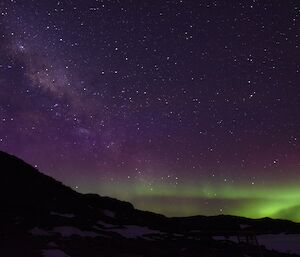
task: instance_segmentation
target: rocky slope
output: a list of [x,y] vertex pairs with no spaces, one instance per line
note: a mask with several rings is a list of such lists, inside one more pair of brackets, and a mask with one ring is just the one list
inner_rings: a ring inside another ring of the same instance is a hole
[[16,157],[0,152],[1,185],[0,190],[0,257],[57,257],[144,256],[205,256],[209,257],[246,256],[268,256],[272,257],[287,256],[297,256],[268,250],[263,246],[257,246],[256,235],[264,234],[300,233],[300,225],[289,221],[266,219],[255,220],[238,217],[228,216],[205,217],[201,216],[182,218],[170,218],[154,213],[137,210],[129,203],[106,197],[90,194],[81,194],[75,191],[50,177],[45,175]]

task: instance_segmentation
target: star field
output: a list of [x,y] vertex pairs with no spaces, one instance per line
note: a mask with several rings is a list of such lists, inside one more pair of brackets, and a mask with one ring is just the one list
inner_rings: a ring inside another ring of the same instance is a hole
[[144,1],[66,0],[62,1],[4,0],[0,5],[0,149],[16,155],[78,191],[98,193],[132,202],[136,207],[173,216],[203,214],[207,215],[230,214],[257,217],[269,216],[300,220],[299,190],[300,152],[300,88],[299,24],[300,6],[298,1],[261,0],[241,1]]

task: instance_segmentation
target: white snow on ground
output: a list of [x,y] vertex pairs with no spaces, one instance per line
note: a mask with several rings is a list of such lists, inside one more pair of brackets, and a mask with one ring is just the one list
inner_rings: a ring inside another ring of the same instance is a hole
[[66,254],[62,251],[58,249],[45,249],[47,250],[42,250],[43,257],[70,257],[70,256]]
[[33,228],[33,229],[29,231],[32,235],[39,236],[50,236],[51,234],[51,233],[47,231],[37,227]]
[[156,230],[152,230],[146,227],[137,226],[133,225],[127,225],[129,226],[125,226],[125,228],[115,228],[110,230],[113,232],[115,232],[126,238],[136,238],[146,236],[150,234],[161,234],[161,232]]
[[103,228],[108,229],[113,228],[113,225],[106,223],[100,220],[96,222],[98,223],[97,224],[101,225]]
[[115,213],[109,210],[103,210],[102,213],[108,217],[114,218],[115,217]]
[[222,236],[213,236],[213,239],[216,240],[227,240],[232,241],[236,243],[238,243],[237,237],[235,236],[228,237]]
[[92,231],[83,231],[79,229],[74,227],[63,226],[61,227],[55,227],[53,230],[53,232],[59,233],[61,236],[65,237],[69,237],[75,235],[83,237],[90,237],[94,238],[100,235]]
[[[274,250],[280,252],[291,253],[300,254],[300,234],[267,234],[265,235],[257,235],[257,239],[259,244],[264,246],[269,250]],[[218,240],[229,240],[237,243],[237,237],[232,237],[226,238],[223,236],[214,236],[213,239]]]
[[259,244],[264,245],[267,249],[274,250],[282,252],[300,254],[300,234],[277,234],[273,235],[258,235],[257,237]]
[[57,248],[58,247],[56,243],[54,242],[50,242],[46,245],[49,247],[53,248]]
[[76,216],[74,214],[68,213],[64,213],[50,212],[51,215],[59,216],[67,218],[73,218]]
[[86,237],[90,237],[94,238],[100,236],[102,237],[104,235],[101,235],[95,232],[91,231],[83,231],[75,227],[62,226],[60,227],[54,227],[52,231],[49,231],[36,227],[28,232],[35,236],[51,236],[55,234],[53,233],[57,233],[64,237],[77,236]]
[[244,224],[240,224],[240,228],[243,229],[251,227],[250,225]]

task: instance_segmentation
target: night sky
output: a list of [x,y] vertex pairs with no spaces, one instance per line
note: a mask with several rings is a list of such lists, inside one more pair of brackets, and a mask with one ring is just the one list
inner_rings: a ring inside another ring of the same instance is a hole
[[80,192],[92,192],[132,202],[138,208],[172,216],[233,214],[251,217],[269,216],[300,220],[300,2],[296,0],[209,1],[187,0],[151,1],[117,0],[113,1],[89,0],[1,0],[0,8],[0,149],[18,156],[44,172]]

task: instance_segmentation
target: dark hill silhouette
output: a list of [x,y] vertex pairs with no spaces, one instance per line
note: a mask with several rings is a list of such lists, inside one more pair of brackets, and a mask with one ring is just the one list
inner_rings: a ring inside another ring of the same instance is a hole
[[41,173],[36,169],[19,159],[11,155],[9,155],[3,152],[0,152],[1,178],[2,178],[0,190],[1,196],[6,196],[2,199],[2,204],[0,208],[6,208],[8,204],[11,208],[22,209],[34,208],[49,207],[53,205],[60,206],[65,200],[76,199],[81,195],[52,178]]
[[181,218],[168,218],[162,215],[135,209],[132,204],[115,199],[94,194],[82,194],[75,191],[52,178],[39,172],[38,170],[19,159],[4,152],[0,152],[1,185],[0,190],[0,257],[9,257],[62,256],[79,257],[114,256],[212,256],[262,256],[290,256],[290,255],[267,250],[256,245],[244,245],[225,240],[214,240],[214,236],[234,236],[241,235],[291,232],[296,233],[300,232],[299,224],[288,221],[267,219],[256,220],[231,216],[220,216],[210,217],[200,216]]

